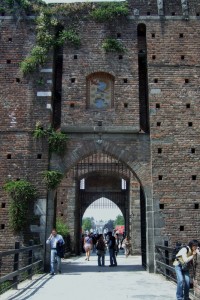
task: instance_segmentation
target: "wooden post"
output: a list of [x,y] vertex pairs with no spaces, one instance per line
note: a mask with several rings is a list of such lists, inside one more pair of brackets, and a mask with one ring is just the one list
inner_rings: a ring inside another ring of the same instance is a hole
[[[166,265],[169,265],[169,251],[167,250],[165,250],[165,261]],[[169,270],[167,269],[165,270],[166,278],[167,280],[169,277]],[[165,241],[164,244],[167,248],[168,246],[168,241]]]
[[[19,253],[15,253],[17,254],[14,254],[14,261],[13,270],[16,271],[19,269]],[[13,288],[16,289],[18,288],[18,276],[19,275],[13,277]],[[20,249],[20,242],[15,242],[15,249]]]
[[[32,264],[33,262],[33,251],[32,249],[28,251],[28,265]],[[33,272],[32,267],[29,269],[28,270],[28,277],[31,281],[32,280],[32,276]],[[29,242],[29,246],[33,246],[34,242],[33,244],[33,240],[30,240]]]

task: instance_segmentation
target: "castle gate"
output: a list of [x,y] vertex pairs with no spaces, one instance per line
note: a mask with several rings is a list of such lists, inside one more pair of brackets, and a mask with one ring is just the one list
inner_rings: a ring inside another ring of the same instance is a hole
[[[53,156],[51,162],[51,168],[59,169],[65,176],[57,191],[49,193],[48,201],[47,230],[48,235],[57,218],[61,218],[69,227],[73,252],[79,254],[81,250],[81,224],[83,215],[87,208],[97,199],[104,197],[116,204],[121,211],[125,220],[125,231],[131,238],[133,254],[137,254],[142,255],[142,262],[143,266],[150,270],[153,270],[154,261],[153,240],[154,230],[152,225],[153,215],[151,204],[152,199],[151,192],[151,176],[149,172],[149,166],[147,152],[147,147],[148,143],[146,135],[139,134],[135,134],[135,138],[132,137],[128,142],[130,150],[124,145],[118,145],[114,146],[108,140],[108,134],[104,133],[101,140],[93,138],[91,141],[91,135],[86,135],[82,147],[77,148],[77,144],[75,140],[75,136],[71,135],[68,147],[65,156],[61,157]],[[133,157],[137,158],[137,153],[141,159],[140,163],[133,161]],[[140,151],[143,145],[144,150]]]

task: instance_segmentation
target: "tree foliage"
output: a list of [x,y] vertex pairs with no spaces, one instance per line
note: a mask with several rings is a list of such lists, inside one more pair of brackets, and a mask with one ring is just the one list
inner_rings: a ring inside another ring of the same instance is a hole
[[114,222],[114,226],[120,225],[124,225],[124,217],[122,215],[118,215],[115,220]]
[[85,231],[90,231],[90,230],[92,227],[92,219],[88,217],[89,218],[84,218],[82,221],[82,230]]

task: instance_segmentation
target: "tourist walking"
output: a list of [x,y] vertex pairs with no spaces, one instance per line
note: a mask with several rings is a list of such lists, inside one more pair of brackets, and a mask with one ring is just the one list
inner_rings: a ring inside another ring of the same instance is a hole
[[131,254],[131,242],[129,237],[127,235],[123,241],[122,246],[122,247],[124,250],[124,251],[126,258]]
[[98,266],[104,266],[105,264],[105,257],[106,249],[106,245],[104,241],[103,234],[100,234],[98,238],[98,240],[96,244],[96,247],[98,259]]
[[199,254],[199,248],[198,250],[199,242],[196,240],[191,240],[188,244],[187,246],[183,246],[178,253],[177,252],[176,258],[173,264],[175,266],[175,270],[177,279],[177,284],[176,299],[179,300],[189,300],[190,279],[190,277],[189,270],[192,265],[194,257],[195,259],[196,254]]
[[57,233],[56,229],[52,229],[52,231],[49,237],[46,242],[46,244],[49,244],[51,249],[50,258],[50,274],[53,275],[55,274],[55,263],[57,263],[57,269],[58,273],[61,273],[61,259],[63,256],[63,246],[65,243],[63,238],[62,235],[58,234]]
[[112,234],[112,232],[108,232],[108,239],[107,243],[109,251],[110,259],[110,263],[109,267],[113,267],[117,266],[117,262],[115,252],[115,245],[116,243],[115,238]]
[[92,238],[90,234],[86,234],[88,235],[84,238],[84,247],[86,255],[85,261],[86,260],[90,261],[89,260],[90,256],[90,252],[92,248]]

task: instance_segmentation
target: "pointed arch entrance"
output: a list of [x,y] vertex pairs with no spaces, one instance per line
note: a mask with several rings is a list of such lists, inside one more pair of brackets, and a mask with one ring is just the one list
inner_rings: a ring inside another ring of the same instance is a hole
[[117,205],[122,212],[125,222],[125,233],[131,236],[133,254],[142,254],[142,264],[146,267],[146,225],[145,202],[145,197],[140,183],[136,176],[129,166],[115,157],[103,152],[96,152],[82,159],[67,173],[66,177],[58,189],[57,194],[57,216],[61,217],[67,221],[70,230],[73,248],[72,250],[77,254],[79,254],[81,249],[81,223],[84,212],[94,201],[102,197],[108,198]]

